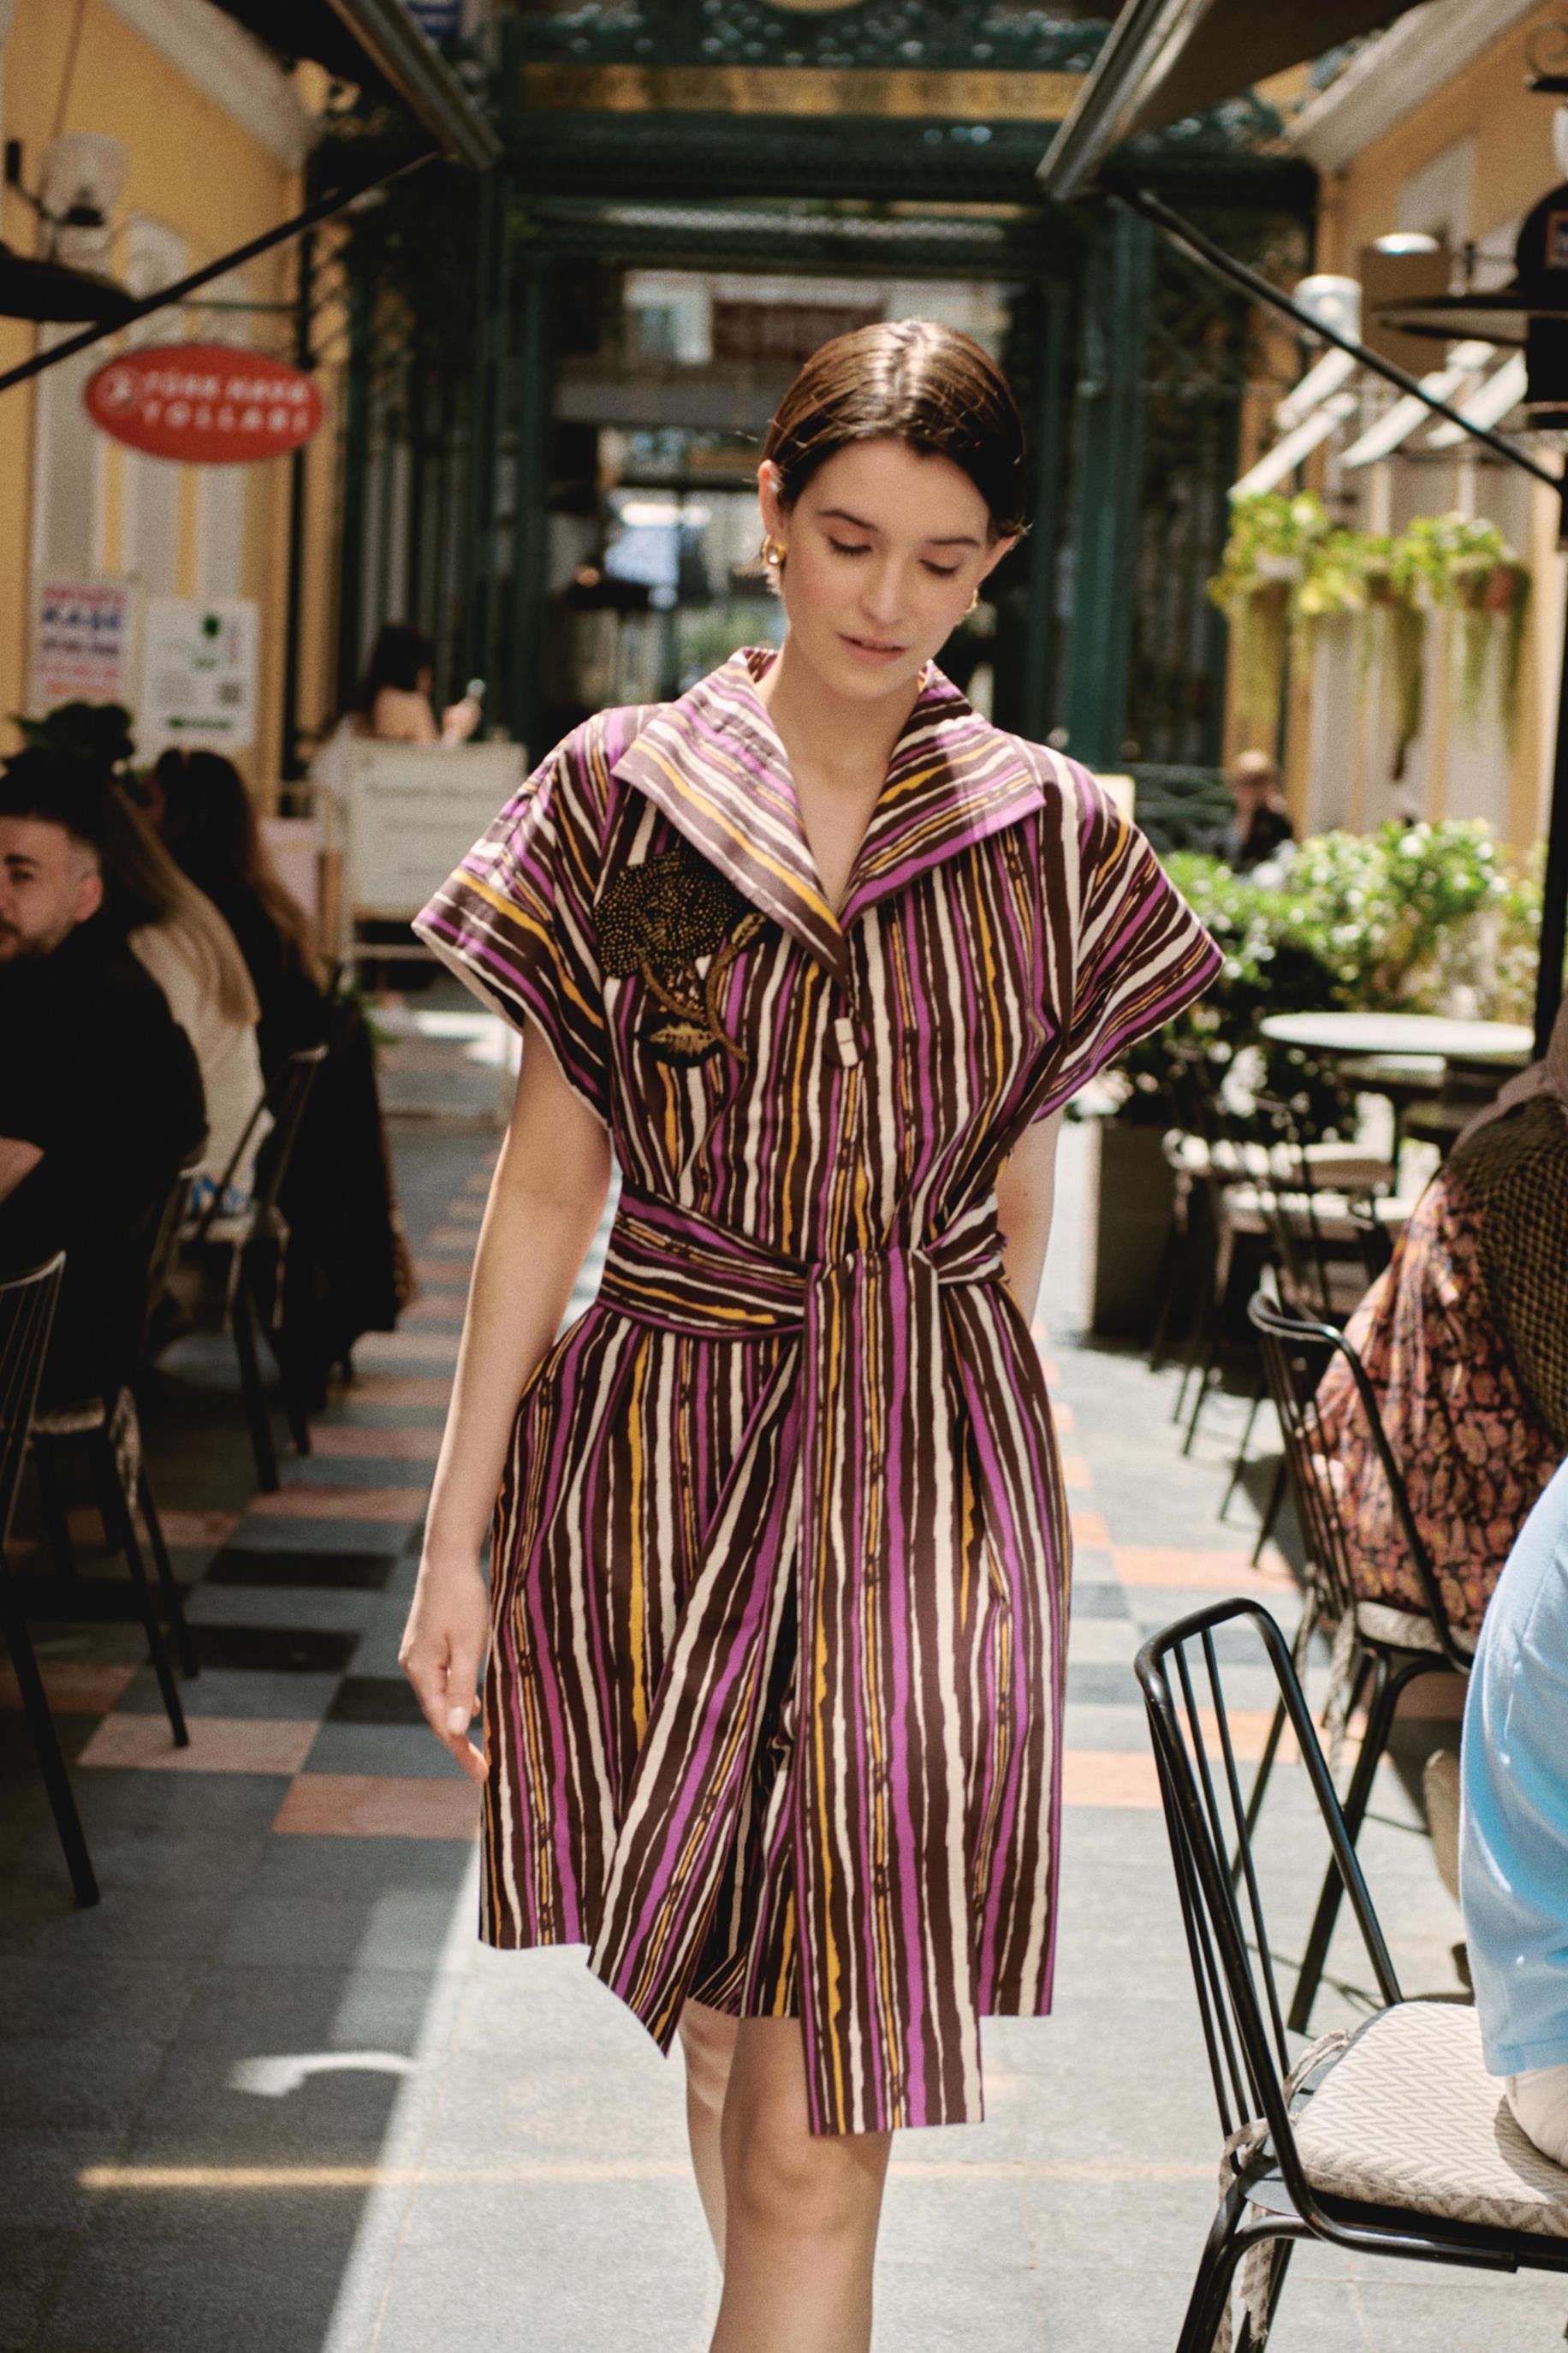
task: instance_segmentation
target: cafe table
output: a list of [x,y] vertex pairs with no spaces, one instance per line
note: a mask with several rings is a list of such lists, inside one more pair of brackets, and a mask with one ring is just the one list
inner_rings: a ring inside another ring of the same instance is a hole
[[1394,1158],[1397,1166],[1405,1112],[1412,1103],[1441,1095],[1449,1065],[1494,1067],[1500,1075],[1529,1061],[1534,1033],[1523,1024],[1459,1019],[1438,1015],[1328,1010],[1266,1016],[1258,1027],[1264,1038],[1338,1061],[1340,1077],[1349,1086],[1386,1097],[1394,1110]]

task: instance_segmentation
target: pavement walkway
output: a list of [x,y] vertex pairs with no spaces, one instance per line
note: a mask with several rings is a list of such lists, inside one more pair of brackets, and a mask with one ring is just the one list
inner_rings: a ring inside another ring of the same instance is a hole
[[[426,1292],[398,1334],[361,1345],[358,1379],[273,1497],[253,1497],[226,1352],[192,1342],[174,1351],[151,1415],[152,1462],[200,1646],[189,1751],[176,1753],[110,1578],[96,1576],[38,1636],[104,1894],[95,1911],[73,1910],[11,1688],[0,1688],[0,2353],[422,2353],[455,2342],[541,2353],[703,2353],[719,2285],[684,2154],[681,2078],[570,1952],[501,1957],[475,1944],[475,1795],[424,1729],[395,1663],[493,1140],[436,1120],[399,1122],[397,1170]],[[1068,1129],[1043,1326],[1077,1535],[1058,2004],[1050,2022],[988,2021],[984,2126],[901,2135],[894,2150],[879,2274],[878,2353],[1144,2353],[1173,2346],[1214,2200],[1218,2139],[1131,1660],[1145,1632],[1220,1591],[1249,1590],[1292,1625],[1296,1588],[1279,1552],[1247,1565],[1264,1463],[1226,1527],[1215,1515],[1240,1405],[1218,1400],[1189,1461],[1170,1422],[1173,1378],[1082,1336],[1089,1134]],[[1562,2342],[1563,2285],[1359,2263],[1308,2248],[1289,2280],[1273,2353],[1524,2353]],[[1363,1852],[1407,1990],[1453,1989],[1458,1914],[1438,1883],[1411,1792],[1419,1758],[1453,1726],[1411,1723],[1381,1780]],[[1294,1767],[1283,1767],[1267,1815],[1281,1947],[1298,1949],[1321,1870]],[[433,1071],[449,1110],[494,1097],[493,1054],[463,1026],[388,1047],[388,1092],[412,1095]],[[1366,1998],[1342,1942],[1314,2025],[1354,2015]],[[1268,1696],[1258,1671],[1237,1663],[1230,1680],[1255,1740]]]

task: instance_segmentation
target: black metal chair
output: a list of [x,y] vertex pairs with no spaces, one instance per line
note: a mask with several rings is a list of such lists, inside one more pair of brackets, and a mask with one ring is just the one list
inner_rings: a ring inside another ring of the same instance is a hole
[[[223,1286],[223,1314],[234,1339],[246,1413],[261,1490],[275,1493],[279,1483],[277,1454],[258,1349],[258,1333],[265,1332],[273,1342],[281,1374],[286,1417],[297,1451],[308,1455],[310,1446],[307,1405],[293,1378],[288,1352],[277,1346],[289,1227],[279,1203],[310,1094],[329,1049],[323,1044],[289,1055],[279,1077],[257,1104],[210,1204],[184,1239],[187,1249],[197,1253],[209,1249],[227,1252]],[[232,1215],[222,1214],[221,1203],[265,1113],[273,1122],[262,1150],[259,1187],[247,1208]]]
[[[1237,1598],[1217,1602],[1170,1626],[1143,1645],[1136,1663],[1151,1727],[1190,1960],[1224,2142],[1220,2197],[1176,2348],[1180,2353],[1258,2353],[1268,2335],[1294,2244],[1311,2238],[1360,2253],[1493,2271],[1568,2271],[1568,2176],[1529,2144],[1482,2063],[1476,2012],[1466,2003],[1404,1999],[1283,1633],[1259,1605]],[[1226,1703],[1216,1634],[1249,1625],[1271,1672],[1331,1849],[1331,1873],[1350,1902],[1379,2005],[1356,2029],[1291,2053],[1261,1890],[1262,1873]],[[1242,2313],[1236,2335],[1232,2289],[1239,2287]]]
[[[18,1489],[31,1439],[37,1398],[65,1260],[63,1251],[42,1266],[0,1284],[0,1621],[77,1900],[84,1907],[99,1901],[99,1891],[34,1649],[19,1583],[7,1554]],[[153,1594],[137,1554],[132,1560],[132,1576],[150,1652],[177,1747],[190,1743]]]
[[[1386,1751],[1400,1695],[1415,1680],[1435,1672],[1468,1673],[1471,1644],[1453,1628],[1371,1384],[1358,1353],[1339,1330],[1305,1314],[1266,1283],[1248,1306],[1249,1320],[1258,1335],[1266,1380],[1280,1424],[1287,1475],[1296,1505],[1306,1565],[1309,1597],[1297,1641],[1297,1664],[1303,1664],[1311,1630],[1320,1625],[1334,1636],[1334,1671],[1325,1718],[1337,1751],[1339,1731],[1362,1696],[1367,1700],[1368,1718],[1344,1803],[1344,1819],[1352,1845],[1360,1834],[1378,1764]],[[1346,1362],[1423,1605],[1418,1610],[1363,1597],[1355,1579],[1357,1547],[1333,1474],[1333,1453],[1323,1429],[1318,1394],[1322,1377],[1337,1355]],[[1331,1870],[1326,1878],[1296,1988],[1289,2022],[1296,2031],[1306,2030],[1342,1900],[1339,1879]],[[1285,1724],[1283,1701],[1276,1712],[1255,1786],[1252,1810],[1259,1807]]]
[[[34,1414],[32,1447],[51,1548],[62,1568],[74,1566],[60,1461],[74,1449],[84,1448],[90,1457],[107,1546],[125,1557],[134,1579],[144,1579],[136,1522],[138,1510],[147,1535],[163,1612],[174,1636],[182,1673],[193,1678],[199,1672],[195,1645],[186,1622],[142,1449],[135,1387],[142,1367],[139,1363],[132,1380],[111,1394],[89,1396]],[[142,1343],[165,1290],[197,1170],[195,1163],[180,1170],[156,1209],[147,1235]]]
[[99,1902],[100,1893],[25,1614],[19,1603],[6,1551],[64,1262],[62,1251],[44,1265],[0,1285],[0,1622],[77,1901],[84,1908]]
[[[1239,1126],[1233,1129],[1233,1150],[1249,1167],[1249,1180],[1228,1195],[1227,1214],[1246,1231],[1266,1230],[1279,1280],[1289,1296],[1326,1324],[1343,1324],[1363,1293],[1373,1271],[1368,1233],[1393,1176],[1389,1162],[1353,1145],[1306,1142],[1293,1105],[1283,1098],[1259,1094],[1254,1108],[1264,1135],[1249,1143]],[[1246,1421],[1218,1514],[1223,1521],[1248,1465],[1251,1440],[1267,1387],[1259,1364]],[[1252,1557],[1257,1563],[1277,1520],[1287,1485],[1281,1461],[1259,1524]]]

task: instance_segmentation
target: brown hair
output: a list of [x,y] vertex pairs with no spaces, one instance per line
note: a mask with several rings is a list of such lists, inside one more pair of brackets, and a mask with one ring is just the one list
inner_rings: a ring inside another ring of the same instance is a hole
[[163,802],[160,828],[165,847],[184,874],[221,909],[236,896],[251,898],[279,937],[285,964],[302,972],[319,987],[325,984],[307,914],[285,887],[270,859],[249,793],[237,769],[225,756],[207,751],[170,748],[154,764],[152,779]]
[[786,392],[770,425],[763,456],[778,469],[782,501],[792,506],[820,466],[844,448],[858,442],[891,438],[922,452],[946,457],[969,477],[986,502],[995,537],[1012,536],[1026,527],[1026,452],[1023,426],[1010,389],[994,360],[977,342],[955,329],[920,319],[871,324],[827,342],[810,357]]

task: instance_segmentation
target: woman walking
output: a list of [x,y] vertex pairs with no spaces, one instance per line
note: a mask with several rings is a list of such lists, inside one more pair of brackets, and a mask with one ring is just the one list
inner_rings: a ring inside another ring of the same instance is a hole
[[[789,617],[780,653],[742,652],[670,706],[603,712],[556,749],[418,921],[420,934],[527,1034],[516,1103],[487,1209],[404,1661],[433,1727],[486,1791],[482,1936],[503,1947],[573,1941],[664,2048],[683,2041],[694,2168],[725,2277],[712,2353],[861,2353],[869,2341],[873,2251],[891,2130],[980,2117],[979,2018],[1045,2012],[1051,1988],[1068,1552],[1059,1472],[1030,1318],[1045,1253],[1059,1110],[1097,1068],[1202,989],[1218,955],[1141,839],[1082,770],[978,717],[931,661],[1024,524],[1024,437],[1007,386],[982,348],[948,329],[913,321],[861,330],[819,350],[783,400],[759,472],[765,545]],[[555,1337],[607,1193],[612,1149],[624,1180],[596,1301]],[[468,1736],[487,1643],[483,1755]],[[493,1514],[491,1593],[475,1565]]]

